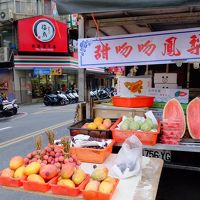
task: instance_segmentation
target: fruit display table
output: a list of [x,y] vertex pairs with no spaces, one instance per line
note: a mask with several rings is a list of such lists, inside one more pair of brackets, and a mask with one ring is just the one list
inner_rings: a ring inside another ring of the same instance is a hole
[[[132,200],[137,199],[144,200],[148,199],[155,200],[156,198],[157,191],[161,173],[163,165],[163,160],[155,158],[151,158],[143,157],[142,162],[142,169],[141,174],[138,175],[127,179],[120,179],[120,181],[113,196],[112,200],[122,200],[120,199]],[[118,154],[111,154],[106,160],[103,165],[104,165],[109,168],[111,168],[115,159],[117,155]],[[93,165],[88,163],[83,163],[82,167],[85,171],[91,173],[93,170]],[[114,174],[110,173],[111,176],[114,176]]]
[[[161,173],[163,165],[163,161],[160,159],[143,157],[142,162],[142,172],[137,176],[131,178],[125,179],[120,181],[112,198],[114,200],[119,200],[123,199],[130,200],[138,199],[143,200],[149,199],[151,200],[155,200],[156,198],[157,191]],[[82,199],[82,197],[81,196],[77,197],[69,197],[57,195],[53,195],[50,191],[45,193],[35,192],[26,191],[21,188],[20,188],[3,187],[3,188],[20,192],[25,192],[52,197],[59,199],[70,199],[75,200]],[[81,168],[90,174],[93,170],[93,165],[95,164],[87,163],[82,163]],[[103,165],[107,166],[109,168],[112,166],[113,162],[116,157],[116,154],[112,154],[112,155],[108,157],[108,158]]]

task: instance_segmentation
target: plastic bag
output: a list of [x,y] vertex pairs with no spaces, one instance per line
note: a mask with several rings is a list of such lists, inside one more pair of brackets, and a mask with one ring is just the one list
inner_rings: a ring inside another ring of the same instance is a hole
[[132,135],[132,136],[126,139],[121,148],[119,152],[112,168],[113,173],[118,177],[122,179],[125,178],[138,175],[140,173],[142,166],[141,167],[142,161],[142,144],[138,138],[134,135]]

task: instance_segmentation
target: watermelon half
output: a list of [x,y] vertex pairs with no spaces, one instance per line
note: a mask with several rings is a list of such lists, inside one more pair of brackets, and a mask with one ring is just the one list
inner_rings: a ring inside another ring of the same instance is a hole
[[177,99],[174,98],[170,100],[165,104],[163,111],[163,120],[167,120],[172,122],[174,121],[178,121],[178,124],[180,132],[180,138],[182,138],[183,137],[185,133],[186,127],[185,117],[183,109],[181,105]]
[[188,130],[190,134],[190,136],[194,139],[200,139],[200,98],[196,97],[198,98],[193,99],[188,105],[186,112],[187,116],[187,124]]

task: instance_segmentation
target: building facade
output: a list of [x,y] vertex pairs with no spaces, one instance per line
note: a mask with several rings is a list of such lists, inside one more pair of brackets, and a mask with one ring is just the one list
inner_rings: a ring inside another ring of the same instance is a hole
[[[68,51],[68,43],[67,39],[68,32],[67,27],[63,24],[58,16],[52,18],[54,10],[54,2],[50,0],[4,0],[0,2],[0,83],[0,92],[5,94],[11,101],[15,97],[19,103],[29,103],[37,100],[43,97],[47,89],[51,86],[52,89],[59,89],[59,86],[64,85],[67,87],[77,82],[78,64],[76,59],[73,59]],[[54,44],[46,41],[43,42],[34,37],[33,28],[31,25],[28,29],[29,24],[34,18],[41,19],[46,19],[54,23],[54,29],[59,29],[59,30],[55,30]],[[62,68],[62,73],[58,74],[52,73],[52,68],[55,69]],[[57,50],[59,45],[62,46],[62,51]],[[32,46],[28,46],[32,38]],[[28,24],[22,24],[25,20]],[[60,27],[61,26],[63,32],[60,32]],[[57,39],[62,35],[62,39]],[[49,19],[45,18],[49,15]],[[34,46],[35,44],[35,48],[31,49]],[[44,73],[48,71],[50,73]],[[25,29],[29,31],[24,31]],[[52,46],[48,45],[52,44]]]

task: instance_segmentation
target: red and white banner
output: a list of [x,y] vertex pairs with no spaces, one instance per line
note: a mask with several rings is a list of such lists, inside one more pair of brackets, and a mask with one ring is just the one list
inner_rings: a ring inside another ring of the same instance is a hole
[[121,66],[144,65],[149,64],[153,64],[174,63],[179,61],[184,62],[192,62],[200,60],[200,28],[196,28],[194,29],[186,29],[170,31],[155,32],[149,33],[136,34],[117,36],[97,38],[91,38],[79,39],[78,46],[79,66],[83,68],[92,67],[102,67]]

